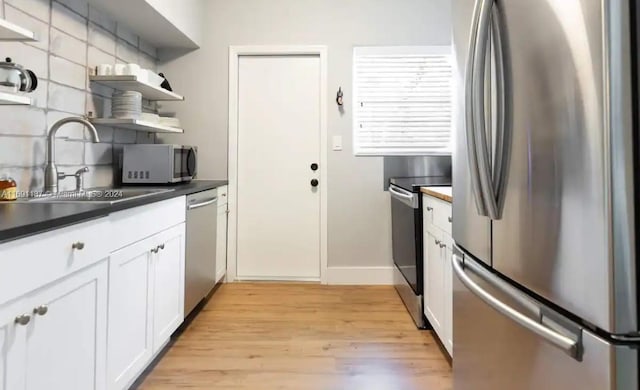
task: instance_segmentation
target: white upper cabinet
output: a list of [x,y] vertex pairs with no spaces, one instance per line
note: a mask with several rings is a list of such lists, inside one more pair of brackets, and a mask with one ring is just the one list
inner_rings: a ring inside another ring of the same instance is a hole
[[202,41],[204,34],[205,8],[204,0],[144,0],[154,9],[187,37],[191,42],[199,47]]
[[203,0],[110,0],[89,0],[90,5],[105,12],[118,22],[123,24],[146,41],[161,49],[169,48],[196,49],[200,47],[203,34],[205,12],[205,4]]

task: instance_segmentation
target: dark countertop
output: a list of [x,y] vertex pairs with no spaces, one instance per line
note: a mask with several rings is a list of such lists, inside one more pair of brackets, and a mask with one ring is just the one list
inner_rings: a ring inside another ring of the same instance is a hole
[[220,187],[228,184],[227,180],[196,180],[189,183],[166,186],[156,186],[152,188],[171,188],[175,190],[120,202],[116,204],[85,202],[71,203],[25,202],[0,202],[0,243],[17,239],[74,224],[79,223],[106,216],[111,213],[164,200]]

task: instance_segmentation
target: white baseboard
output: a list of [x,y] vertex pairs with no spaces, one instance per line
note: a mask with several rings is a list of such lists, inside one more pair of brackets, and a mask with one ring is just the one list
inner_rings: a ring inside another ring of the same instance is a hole
[[385,267],[328,267],[327,272],[327,284],[332,285],[393,285],[393,266],[387,266]]

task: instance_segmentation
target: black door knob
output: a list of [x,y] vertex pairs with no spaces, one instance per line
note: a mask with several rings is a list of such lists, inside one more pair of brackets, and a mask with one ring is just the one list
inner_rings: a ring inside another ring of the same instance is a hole
[[311,182],[311,186],[313,187],[317,187],[319,185],[319,181],[316,179],[312,179]]
[[312,171],[317,171],[318,167],[318,164],[316,163],[312,163],[310,167]]

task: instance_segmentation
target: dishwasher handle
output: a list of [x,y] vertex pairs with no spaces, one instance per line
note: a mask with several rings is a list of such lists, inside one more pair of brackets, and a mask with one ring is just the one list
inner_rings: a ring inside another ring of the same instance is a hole
[[191,210],[207,206],[213,204],[217,202],[218,198],[216,195],[215,197],[211,198],[199,203],[193,204],[191,204],[187,206],[187,210]]
[[397,187],[392,184],[388,188],[389,193],[391,197],[415,209],[419,208],[418,197],[414,194],[401,188]]

